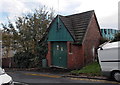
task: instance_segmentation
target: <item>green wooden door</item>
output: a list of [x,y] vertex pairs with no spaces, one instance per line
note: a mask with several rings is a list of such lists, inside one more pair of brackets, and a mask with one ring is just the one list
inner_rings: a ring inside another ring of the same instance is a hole
[[66,42],[53,42],[52,45],[52,65],[55,66],[62,67],[66,68],[67,66],[67,47]]

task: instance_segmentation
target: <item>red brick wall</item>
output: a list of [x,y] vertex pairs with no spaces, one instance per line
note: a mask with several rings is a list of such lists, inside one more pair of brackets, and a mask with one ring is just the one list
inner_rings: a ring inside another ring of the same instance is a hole
[[85,63],[89,63],[93,61],[95,59],[96,55],[97,50],[96,52],[95,50],[93,53],[93,48],[95,48],[96,51],[97,49],[99,45],[101,36],[98,25],[97,24],[95,17],[95,15],[93,15],[89,25],[88,28],[88,29],[83,42],[84,52],[85,52],[84,55],[85,57],[84,61]]
[[2,67],[9,67],[11,62],[11,58],[2,58]]
[[48,52],[46,57],[48,65],[49,66],[51,66],[51,42],[48,42]]
[[82,46],[78,45],[71,45],[71,52],[70,54],[70,50],[69,52],[70,48],[69,50],[70,46],[69,48],[70,44],[71,43],[73,42],[68,42],[67,41],[68,53],[68,62],[67,60],[68,64],[68,68],[71,69],[81,68],[84,64],[83,60],[84,62],[83,50]]

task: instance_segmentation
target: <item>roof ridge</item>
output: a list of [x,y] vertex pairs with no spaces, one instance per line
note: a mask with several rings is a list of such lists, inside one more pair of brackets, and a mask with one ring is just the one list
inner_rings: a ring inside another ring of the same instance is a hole
[[86,13],[91,12],[95,13],[94,12],[96,11],[92,10],[88,10],[90,11],[80,12],[82,13],[77,13],[65,16],[60,15],[63,17],[66,17],[73,16]]
[[90,12],[94,12],[93,13],[96,11],[92,10],[88,10],[90,11],[85,11],[80,13],[70,14],[72,15],[67,15],[65,16],[57,14],[59,15],[56,16],[65,17],[72,16],[82,14]]

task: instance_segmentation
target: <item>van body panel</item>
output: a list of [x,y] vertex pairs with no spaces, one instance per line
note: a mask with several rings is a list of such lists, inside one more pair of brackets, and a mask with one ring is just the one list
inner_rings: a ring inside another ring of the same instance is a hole
[[98,57],[102,72],[103,72],[103,75],[110,76],[111,74],[110,73],[115,70],[120,71],[120,42],[114,42],[112,43],[108,43],[104,45],[102,46],[104,47],[100,47],[98,50]]

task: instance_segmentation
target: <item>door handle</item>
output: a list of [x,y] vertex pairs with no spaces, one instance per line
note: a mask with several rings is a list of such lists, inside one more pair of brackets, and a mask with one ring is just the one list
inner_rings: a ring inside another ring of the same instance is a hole
[[60,56],[59,59],[62,59]]

